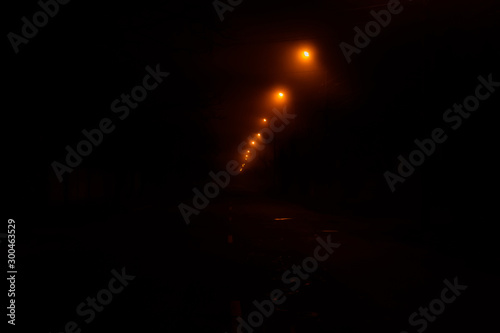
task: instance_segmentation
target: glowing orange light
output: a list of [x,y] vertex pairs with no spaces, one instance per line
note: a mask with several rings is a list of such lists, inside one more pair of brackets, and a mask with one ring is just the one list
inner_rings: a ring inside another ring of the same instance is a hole
[[256,143],[253,141],[250,143],[253,145]]
[[285,95],[284,94],[280,92],[279,95],[280,99],[281,98]]
[[247,150],[247,153],[250,153],[250,150]]
[[304,50],[304,55],[305,57],[309,57],[309,52],[305,51]]
[[259,138],[261,135],[259,132],[258,134]]
[[262,120],[265,122],[267,122],[267,119],[265,118]]

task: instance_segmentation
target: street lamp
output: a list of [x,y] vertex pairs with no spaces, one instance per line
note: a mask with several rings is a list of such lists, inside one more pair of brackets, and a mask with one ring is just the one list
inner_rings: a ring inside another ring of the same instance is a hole
[[309,62],[311,61],[312,63],[313,53],[310,49],[302,49],[299,54],[302,61],[307,60]]

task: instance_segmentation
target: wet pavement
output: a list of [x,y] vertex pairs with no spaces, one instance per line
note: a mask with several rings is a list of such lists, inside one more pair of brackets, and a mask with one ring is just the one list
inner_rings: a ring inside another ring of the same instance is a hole
[[[434,322],[429,323],[428,332],[449,332],[488,326],[495,309],[476,306],[488,298],[498,296],[498,291],[491,288],[499,278],[487,269],[456,252],[437,247],[423,235],[415,235],[420,229],[409,222],[395,219],[348,217],[315,212],[287,202],[255,193],[226,193],[216,200],[187,226],[181,224],[176,208],[160,205],[130,206],[121,212],[84,221],[79,225],[35,229],[30,237],[36,246],[31,253],[26,253],[27,268],[39,282],[28,287],[37,302],[29,303],[35,313],[33,319],[42,322],[39,326],[53,332],[62,331],[66,321],[74,320],[81,323],[82,332],[101,332],[115,330],[190,332],[236,332],[240,316],[248,323],[248,316],[257,310],[254,301],[262,302],[269,299],[272,290],[281,289],[286,299],[282,304],[276,304],[271,315],[265,318],[255,331],[268,332],[386,332],[417,331],[407,323],[410,315],[440,295],[444,278],[452,281],[455,277],[469,288]],[[91,323],[85,324],[75,311],[77,305],[106,286],[113,268],[118,270],[122,267],[136,278]],[[304,279],[296,290],[292,290],[293,283],[283,283],[283,274],[313,255],[319,238],[341,244],[334,252]]]

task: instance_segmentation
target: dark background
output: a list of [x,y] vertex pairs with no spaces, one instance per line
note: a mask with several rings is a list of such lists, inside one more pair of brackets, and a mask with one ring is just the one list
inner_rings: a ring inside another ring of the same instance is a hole
[[[242,213],[262,202],[263,212],[277,218],[278,204],[307,210],[303,223],[315,230],[313,214],[322,214],[324,222],[361,240],[376,239],[380,245],[391,242],[401,254],[402,267],[411,266],[412,257],[404,249],[411,246],[427,265],[422,278],[412,274],[412,283],[396,278],[402,287],[389,303],[383,296],[385,288],[364,295],[365,279],[347,286],[334,273],[319,272],[316,287],[290,300],[291,307],[260,329],[267,332],[331,332],[392,331],[406,329],[408,315],[439,295],[443,279],[457,277],[470,287],[427,331],[443,332],[491,329],[498,306],[493,282],[497,282],[497,132],[498,91],[455,131],[443,126],[443,112],[474,92],[479,74],[500,81],[498,29],[500,8],[496,1],[402,1],[404,10],[348,64],[338,46],[341,41],[353,44],[354,28],[372,20],[368,11],[385,9],[384,1],[244,1],[220,21],[210,1],[165,1],[105,2],[72,0],[15,55],[8,39],[4,37],[3,162],[3,220],[16,219],[19,301],[16,330],[34,328],[49,332],[61,332],[65,322],[76,319],[75,306],[107,285],[113,269],[124,267],[137,278],[82,332],[167,330],[181,332],[201,331],[230,332],[229,301],[253,285],[241,300],[244,315],[252,311],[251,301],[270,291],[266,277],[274,270],[282,272],[312,252],[300,241],[289,265],[282,267],[263,264],[290,254],[263,251],[261,260],[251,255],[251,249],[262,232],[260,219],[254,226],[245,213],[228,226],[226,207],[240,207]],[[229,159],[238,158],[237,145],[258,129],[258,119],[270,115],[271,108],[266,99],[276,86],[286,86],[294,100],[287,107],[298,115],[273,144],[204,211],[186,227],[177,207],[182,202],[191,204],[193,187],[203,188],[210,171],[222,170]],[[407,156],[415,147],[413,140],[428,138],[435,127],[445,127],[449,139],[392,194],[382,174],[397,169],[397,155]],[[59,184],[50,163],[64,161],[66,144],[74,147],[83,137],[81,130],[95,128],[105,116],[112,119],[117,128]],[[142,82],[146,66],[157,66],[171,74],[122,122],[109,110],[112,101]],[[35,1],[7,2],[3,8],[4,35],[20,32],[22,16],[30,18],[39,8]],[[380,266],[381,280],[394,278],[399,266],[381,264],[387,259],[351,248],[356,260],[345,253],[341,267]],[[317,70],[310,75],[293,71],[287,61],[304,43],[313,46]],[[226,248],[224,235],[230,230],[235,234],[247,222],[249,235],[234,239],[236,250]],[[304,304],[314,304],[316,316],[296,324]],[[302,230],[293,221],[278,232],[296,232]],[[354,270],[344,273],[347,281],[369,272]],[[325,295],[338,296],[338,300],[325,300]]]

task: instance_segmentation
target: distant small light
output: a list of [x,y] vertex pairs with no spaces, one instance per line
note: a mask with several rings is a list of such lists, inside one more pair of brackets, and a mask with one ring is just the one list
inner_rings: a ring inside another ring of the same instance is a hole
[[256,143],[253,141],[250,143],[253,145]]
[[258,134],[259,138],[261,135],[259,132]]
[[267,122],[267,119],[265,118],[262,120],[265,122]]
[[309,57],[309,52],[305,51],[304,50],[304,55],[305,57]]
[[283,93],[280,92],[279,95],[281,97],[285,96],[283,94]]

